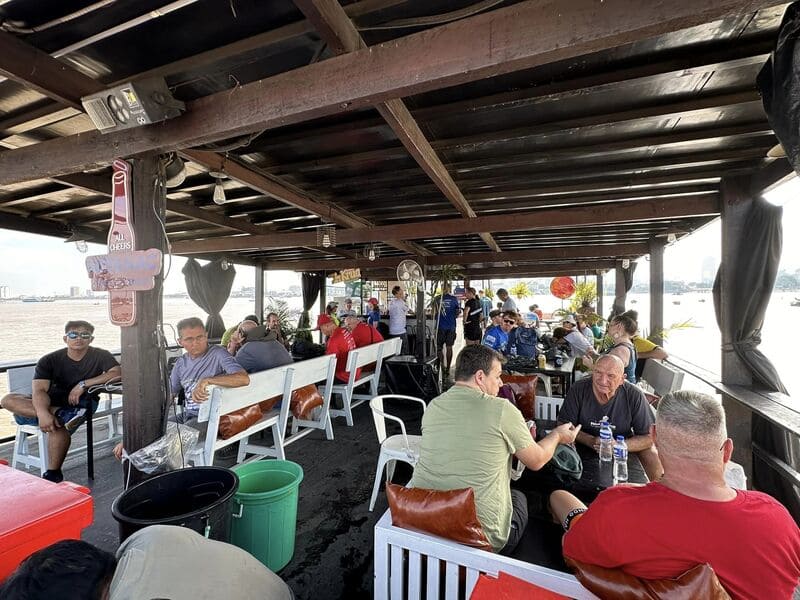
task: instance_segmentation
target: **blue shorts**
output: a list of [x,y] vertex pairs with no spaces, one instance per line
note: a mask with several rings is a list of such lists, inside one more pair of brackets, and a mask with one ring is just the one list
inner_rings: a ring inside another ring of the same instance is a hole
[[[38,426],[38,418],[34,417],[26,417],[17,415],[13,415],[15,422],[20,425],[33,425]],[[88,399],[85,395],[79,401],[77,406],[86,408],[88,405]],[[92,403],[92,413],[96,412],[99,402],[95,399]],[[69,404],[54,403],[51,405],[60,408],[69,406]]]

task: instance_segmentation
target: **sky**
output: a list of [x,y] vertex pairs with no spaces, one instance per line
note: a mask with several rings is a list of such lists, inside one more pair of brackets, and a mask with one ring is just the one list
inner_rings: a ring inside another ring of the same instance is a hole
[[[6,286],[5,297],[16,297],[22,295],[68,295],[71,285],[86,290],[90,285],[84,266],[86,256],[105,253],[105,246],[90,243],[87,254],[81,254],[74,245],[54,238],[0,229],[0,288]],[[711,257],[714,261],[714,266],[718,265],[720,254],[720,222],[718,219],[699,231],[668,246],[665,252],[665,279],[699,282],[704,258]],[[800,269],[800,236],[795,234],[800,228],[800,180],[796,177],[774,191],[769,200],[784,207],[784,232],[781,268],[791,272]],[[183,292],[185,288],[181,271],[186,259],[173,256],[165,285],[165,293]],[[283,289],[298,282],[294,273],[269,271],[267,275],[266,290]],[[237,273],[233,290],[254,285],[254,271],[252,267],[236,266]]]

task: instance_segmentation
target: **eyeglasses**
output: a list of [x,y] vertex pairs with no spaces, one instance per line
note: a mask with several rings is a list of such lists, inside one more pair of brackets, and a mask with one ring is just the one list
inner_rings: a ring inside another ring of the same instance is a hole
[[506,324],[508,324],[512,325],[516,324],[516,321],[507,319],[505,319],[502,321]]
[[178,338],[183,342],[189,344],[191,344],[195,342],[201,341],[207,338],[207,335],[201,335],[194,337]]
[[84,332],[81,333],[73,331],[69,331],[71,332],[66,333],[66,337],[73,340],[80,338],[80,339],[89,340],[94,336],[90,333]]

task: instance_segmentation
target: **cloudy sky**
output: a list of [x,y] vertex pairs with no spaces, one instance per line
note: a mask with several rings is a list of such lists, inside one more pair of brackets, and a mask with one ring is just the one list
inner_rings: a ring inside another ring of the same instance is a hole
[[[106,253],[103,246],[90,244],[88,254],[80,254],[72,243],[66,244],[58,239],[0,229],[0,285],[9,287],[8,296],[68,294],[71,285],[85,289],[90,286],[84,265],[86,255]],[[692,281],[699,280],[703,261],[708,256],[718,263],[720,254],[720,224],[717,220],[698,232],[668,247],[665,253],[665,278],[670,279]],[[800,237],[796,233],[800,228],[800,180],[794,178],[775,192],[770,200],[784,205],[784,242],[782,267],[792,272],[800,268]],[[164,289],[169,293],[185,290],[181,272],[185,259],[174,256]],[[267,289],[281,289],[296,282],[296,276],[284,273],[268,272]],[[237,266],[237,276],[233,289],[253,285],[253,268]]]

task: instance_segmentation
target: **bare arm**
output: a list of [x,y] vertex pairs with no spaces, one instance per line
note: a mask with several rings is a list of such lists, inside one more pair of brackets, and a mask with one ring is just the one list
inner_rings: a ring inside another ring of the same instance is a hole
[[83,380],[84,386],[77,385],[73,387],[69,394],[68,400],[71,405],[77,405],[81,397],[88,388],[95,385],[101,385],[106,383],[121,376],[121,367],[118,364],[107,371],[97,376]]
[[34,379],[32,382],[32,402],[37,415],[41,415],[44,413],[49,412],[51,401],[48,393],[50,385],[50,380],[38,379]]
[[221,374],[213,377],[201,379],[196,385],[192,393],[192,399],[198,403],[206,401],[209,395],[207,389],[207,385],[218,385],[224,387],[240,387],[248,385],[250,381],[249,375],[244,370],[229,374]]
[[527,467],[533,470],[539,470],[551,459],[559,443],[569,444],[575,440],[576,435],[580,430],[580,424],[576,428],[570,423],[565,423],[557,427],[552,431],[541,441],[533,444],[516,453],[517,458]]
[[668,358],[668,354],[664,349],[657,345],[652,351],[638,353],[637,357],[642,359],[651,358],[659,360],[663,360]]
[[649,434],[645,435],[639,435],[628,438],[625,441],[629,452],[637,452],[651,448],[653,445],[653,441],[651,436]]
[[624,346],[618,346],[611,349],[608,353],[609,354],[616,356],[622,361],[623,365],[628,365],[631,357],[630,349]]

